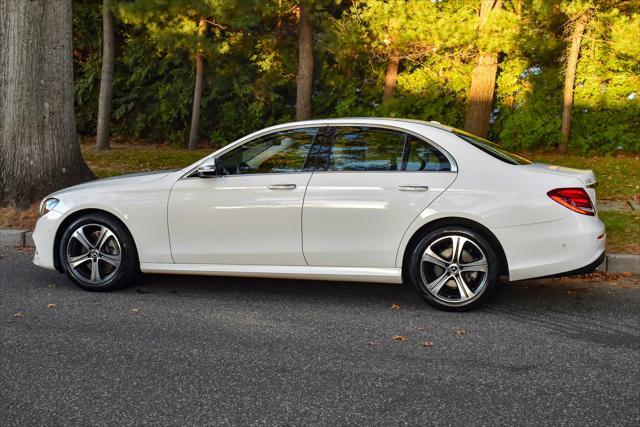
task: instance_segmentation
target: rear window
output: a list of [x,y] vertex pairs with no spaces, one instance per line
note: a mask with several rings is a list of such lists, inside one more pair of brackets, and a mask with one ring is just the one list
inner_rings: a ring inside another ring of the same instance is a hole
[[509,164],[518,165],[525,165],[533,163],[525,158],[508,151],[496,144],[471,134],[459,131],[455,131],[454,134],[461,138],[472,145],[495,158]]

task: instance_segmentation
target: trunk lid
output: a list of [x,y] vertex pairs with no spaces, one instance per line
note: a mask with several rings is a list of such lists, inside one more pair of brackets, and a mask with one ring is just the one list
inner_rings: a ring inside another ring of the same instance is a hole
[[518,166],[533,171],[567,177],[577,178],[581,182],[582,182],[595,207],[596,204],[596,194],[595,189],[597,181],[596,177],[593,171],[589,169],[577,169],[561,166],[538,163],[532,163],[534,164]]
[[569,177],[573,177],[579,179],[586,187],[593,186],[597,181],[595,175],[592,170],[586,169],[577,169],[554,165],[538,163],[532,163],[534,164],[520,166],[532,170],[539,172]]

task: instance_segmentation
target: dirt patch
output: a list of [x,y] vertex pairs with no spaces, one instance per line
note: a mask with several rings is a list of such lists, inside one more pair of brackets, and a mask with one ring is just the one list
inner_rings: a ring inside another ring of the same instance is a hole
[[0,207],[0,228],[15,229],[33,230],[38,219],[39,215],[39,202],[34,202],[28,209],[24,210],[8,207]]

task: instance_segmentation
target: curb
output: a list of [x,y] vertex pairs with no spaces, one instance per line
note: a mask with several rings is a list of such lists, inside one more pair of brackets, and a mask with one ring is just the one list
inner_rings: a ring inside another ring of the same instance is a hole
[[640,202],[633,200],[609,200],[603,199],[597,201],[597,211],[618,212],[636,212],[640,211]]
[[[617,274],[624,273],[640,274],[640,255],[632,254],[607,254],[605,261],[598,267],[598,270],[607,273]],[[4,229],[0,229],[0,247],[20,247],[25,246],[30,247],[34,247],[33,234],[31,231],[24,230]]]
[[25,246],[25,236],[27,232],[26,230],[4,229],[0,229],[0,247],[8,247]]
[[615,273],[619,274],[628,272],[634,274],[640,274],[640,255],[626,254],[609,254],[606,258],[606,267],[604,271],[608,273]]

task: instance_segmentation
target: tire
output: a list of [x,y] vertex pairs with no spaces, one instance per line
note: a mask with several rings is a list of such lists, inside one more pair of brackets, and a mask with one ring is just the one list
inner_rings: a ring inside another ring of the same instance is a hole
[[[498,285],[499,266],[498,258],[494,249],[479,233],[465,227],[445,226],[429,232],[418,241],[411,253],[408,263],[408,280],[424,301],[441,310],[448,311],[464,311],[473,309],[479,306],[494,292]],[[458,248],[457,257],[453,255],[454,248]]]
[[135,244],[128,230],[118,221],[108,215],[100,213],[89,213],[73,221],[65,230],[60,241],[58,252],[60,262],[68,278],[81,288],[90,291],[110,291],[123,287],[132,281],[139,273],[139,264]]

